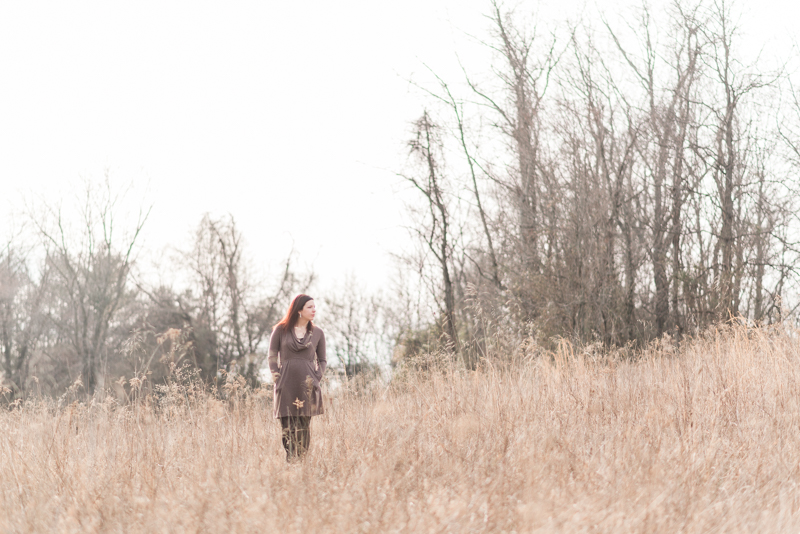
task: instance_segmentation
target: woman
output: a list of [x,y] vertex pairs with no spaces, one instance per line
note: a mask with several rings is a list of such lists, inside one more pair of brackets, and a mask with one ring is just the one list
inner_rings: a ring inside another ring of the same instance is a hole
[[283,320],[275,326],[270,341],[268,362],[274,381],[274,416],[280,419],[282,428],[282,440],[287,456],[287,461],[302,457],[308,449],[310,441],[310,417],[324,413],[320,383],[327,364],[325,339],[323,331],[311,322],[316,314],[313,298],[302,293],[294,298]]

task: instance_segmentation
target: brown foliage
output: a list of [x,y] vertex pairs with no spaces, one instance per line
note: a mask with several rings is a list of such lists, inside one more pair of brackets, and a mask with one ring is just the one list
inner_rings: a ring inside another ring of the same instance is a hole
[[800,362],[796,332],[739,329],[715,330],[679,349],[666,340],[647,348],[634,357],[595,348],[581,350],[565,342],[542,358],[526,357],[524,351],[513,365],[482,364],[475,372],[445,365],[422,374],[411,371],[387,385],[328,391],[328,412],[312,422],[312,447],[304,463],[287,465],[280,444],[278,423],[269,417],[267,390],[243,396],[243,383],[231,379],[228,404],[189,386],[170,386],[157,398],[135,398],[124,407],[111,400],[57,406],[48,401],[30,402],[0,414],[0,508],[0,530],[17,532],[196,531],[262,532],[266,528],[282,532],[644,532],[786,532],[800,527],[800,452]]

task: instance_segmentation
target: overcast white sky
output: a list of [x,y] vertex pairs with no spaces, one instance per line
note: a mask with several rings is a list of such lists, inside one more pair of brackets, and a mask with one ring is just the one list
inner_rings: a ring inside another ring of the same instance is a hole
[[[400,227],[402,206],[395,197],[399,181],[388,171],[401,169],[408,123],[422,111],[423,99],[405,81],[429,63],[446,76],[458,77],[456,50],[468,62],[483,63],[485,51],[467,45],[463,32],[485,35],[488,1],[442,0],[303,2],[248,1],[29,1],[0,3],[0,193],[5,198],[0,209],[18,210],[21,196],[36,192],[54,200],[78,186],[82,176],[100,178],[107,169],[118,181],[133,180],[154,208],[146,229],[145,245],[149,250],[185,245],[204,212],[233,214],[247,240],[252,258],[265,265],[281,259],[293,243],[303,264],[312,264],[324,283],[334,283],[350,271],[374,288],[392,274],[387,251],[398,249],[408,239]],[[763,0],[744,4],[755,42],[787,33],[800,18],[799,3]],[[552,13],[574,11],[581,1],[544,2]]]

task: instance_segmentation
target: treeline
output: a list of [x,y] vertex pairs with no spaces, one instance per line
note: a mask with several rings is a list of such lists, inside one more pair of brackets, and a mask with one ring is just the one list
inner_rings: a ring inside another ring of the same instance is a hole
[[[332,370],[350,375],[377,373],[388,361],[394,344],[406,321],[407,310],[388,305],[381,292],[367,294],[353,276],[319,293],[312,268],[299,268],[293,251],[284,258],[273,258],[272,273],[258,268],[248,256],[245,239],[232,216],[203,216],[188,242],[142,264],[144,250],[141,235],[151,209],[133,201],[131,191],[107,178],[103,181],[86,181],[73,200],[63,198],[60,203],[32,202],[21,216],[18,231],[0,247],[0,398],[10,402],[33,395],[61,396],[70,391],[73,399],[103,391],[124,399],[135,389],[158,393],[169,381],[188,379],[201,381],[220,392],[234,380],[238,385],[260,386],[270,333],[297,292],[311,293],[319,304]],[[130,213],[129,205],[143,206]]]
[[[408,144],[410,166],[401,174],[409,192],[409,225],[418,248],[398,256],[398,272],[382,293],[367,295],[353,278],[318,295],[332,359],[350,376],[388,362],[422,355],[456,353],[469,368],[485,355],[517,355],[560,337],[609,346],[638,345],[665,334],[679,339],[719,322],[773,323],[793,317],[798,304],[798,173],[800,169],[800,100],[786,64],[746,59],[736,13],[725,1],[675,1],[660,10],[632,7],[622,19],[568,25],[526,24],[521,13],[491,4],[493,64],[450,81],[431,73],[432,84],[419,83],[430,104],[415,122]],[[233,217],[203,217],[190,243],[160,265],[179,274],[180,284],[143,282],[136,267],[147,210],[122,218],[119,194],[108,182],[88,186],[74,216],[46,204],[28,212],[23,233],[12,237],[0,248],[0,386],[6,399],[22,398],[33,392],[60,396],[68,387],[90,394],[101,388],[124,396],[144,382],[153,387],[180,369],[216,386],[233,376],[257,385],[269,335],[293,294],[314,289],[314,274],[297,269],[290,254],[269,277],[253,270]]]
[[431,70],[430,83],[416,82],[431,103],[414,124],[409,144],[410,167],[403,175],[413,193],[411,226],[420,248],[405,258],[439,305],[438,332],[471,365],[497,342],[562,336],[609,345],[637,344],[665,334],[679,338],[721,321],[744,320],[756,324],[783,320],[798,306],[798,173],[800,169],[800,95],[792,85],[789,65],[774,58],[746,57],[739,14],[726,0],[674,0],[661,9],[632,6],[619,17],[556,27],[548,22],[525,24],[521,5],[513,12],[494,2],[491,7],[491,39],[483,44],[493,50],[494,62],[457,80],[445,80]]
[[213,218],[206,215],[199,223],[190,246],[161,261],[161,268],[178,273],[172,279],[182,279],[180,291],[169,285],[149,285],[141,283],[134,268],[141,249],[139,239],[149,211],[145,210],[125,219],[120,203],[121,192],[108,181],[88,184],[78,206],[40,206],[35,213],[27,213],[26,230],[11,238],[0,251],[0,355],[2,359],[2,387],[5,398],[21,398],[30,393],[60,395],[69,387],[84,394],[103,389],[128,394],[132,378],[136,384],[163,384],[165,377],[181,368],[212,384],[232,372],[256,384],[264,355],[263,346],[284,311],[292,291],[303,291],[312,281],[313,275],[297,275],[288,257],[281,272],[268,283],[258,280],[245,261],[243,239],[232,217]]

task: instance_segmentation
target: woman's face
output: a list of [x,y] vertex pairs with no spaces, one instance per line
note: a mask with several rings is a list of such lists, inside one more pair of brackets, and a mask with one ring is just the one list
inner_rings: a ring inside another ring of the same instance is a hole
[[314,300],[309,300],[304,306],[300,313],[300,317],[308,321],[312,321],[314,318],[316,312],[315,307]]

